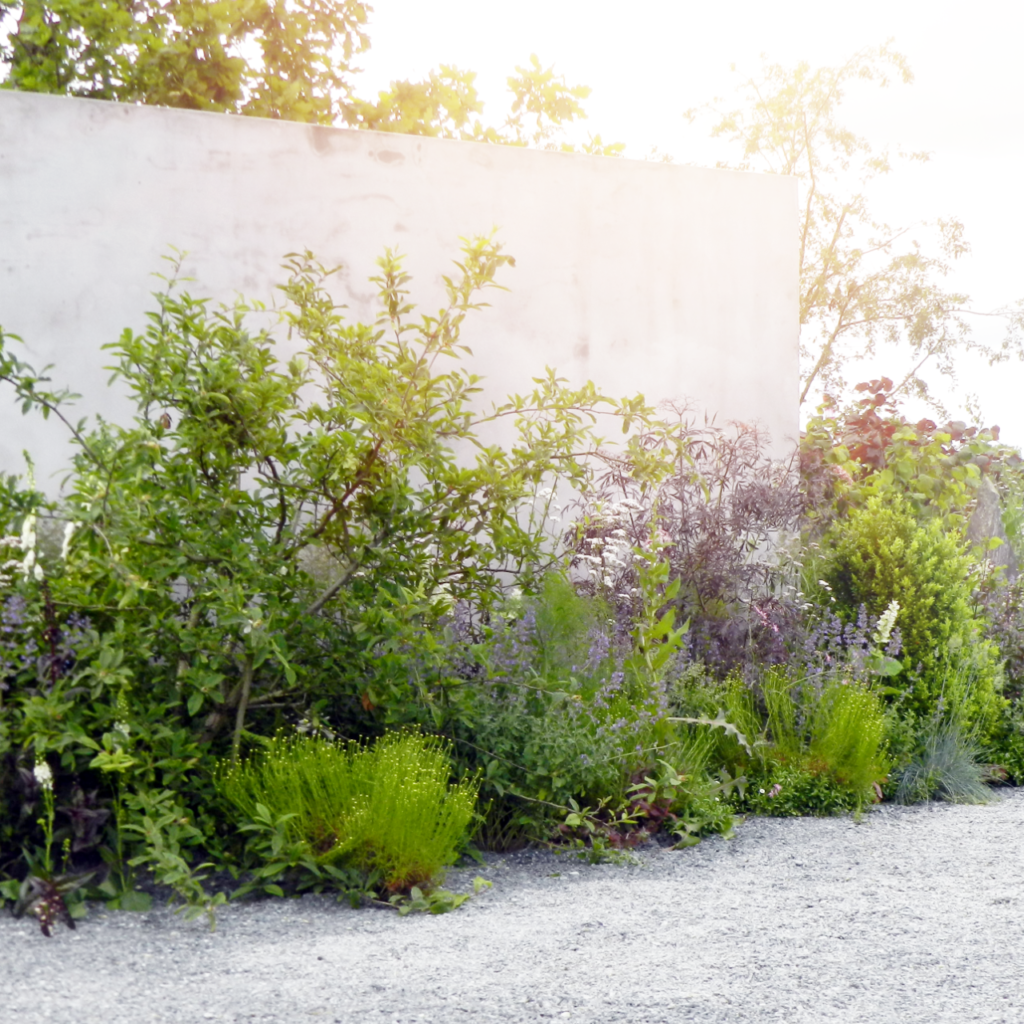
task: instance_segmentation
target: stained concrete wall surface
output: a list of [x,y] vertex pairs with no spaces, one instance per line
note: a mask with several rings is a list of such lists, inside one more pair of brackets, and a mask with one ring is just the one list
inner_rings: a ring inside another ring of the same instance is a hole
[[[463,237],[496,231],[516,263],[498,278],[508,292],[491,291],[490,306],[467,319],[463,337],[473,350],[470,369],[487,377],[485,403],[522,390],[549,364],[577,385],[589,379],[616,397],[641,392],[651,401],[689,400],[695,411],[764,425],[780,451],[798,434],[797,190],[793,178],[530,150],[0,91],[0,326],[24,338],[23,357],[54,365],[53,379],[83,394],[75,414],[100,413],[127,421],[131,409],[123,394],[110,391],[103,344],[116,340],[125,327],[143,330],[169,247],[185,250],[190,292],[229,302],[237,294],[271,303],[285,254],[310,249],[326,266],[342,265],[331,290],[354,320],[378,315],[376,288],[367,282],[385,245],[400,250],[413,277],[411,300],[433,312],[443,301],[442,273],[450,273]],[[69,450],[63,427],[20,415],[8,396],[0,395],[0,471],[21,471],[23,447],[34,452],[42,481],[66,462]]]

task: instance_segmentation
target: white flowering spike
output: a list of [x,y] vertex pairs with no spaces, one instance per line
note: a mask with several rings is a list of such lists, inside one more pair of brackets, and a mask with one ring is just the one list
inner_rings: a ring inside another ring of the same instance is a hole
[[52,791],[53,787],[53,777],[52,772],[48,764],[45,760],[39,759],[36,763],[33,772],[35,778],[40,787],[48,791]]
[[61,552],[61,560],[66,561],[69,551],[71,541],[78,524],[72,521],[68,521],[65,525],[63,536],[63,540]]
[[25,554],[20,564],[22,574],[26,579],[32,574],[36,564],[36,517],[33,513],[26,517],[22,528],[21,535],[18,541],[18,545]]
[[875,644],[880,647],[886,645],[889,640],[896,621],[900,606],[898,601],[894,599],[890,603],[880,619],[875,636]]
[[30,514],[26,518],[23,524],[20,538],[18,543],[23,551],[34,550],[36,543],[36,526],[37,518],[34,514]]

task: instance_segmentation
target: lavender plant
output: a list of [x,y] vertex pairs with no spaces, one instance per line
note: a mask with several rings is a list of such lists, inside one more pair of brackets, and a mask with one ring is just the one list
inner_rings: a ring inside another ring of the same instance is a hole
[[[727,828],[727,816],[714,807],[700,746],[669,715],[665,665],[681,647],[686,630],[673,625],[674,611],[665,605],[664,567],[655,561],[638,579],[646,610],[627,633],[602,600],[578,594],[568,579],[549,578],[539,596],[507,607],[505,617],[493,616],[483,633],[451,658],[451,663],[473,668],[464,675],[462,714],[452,722],[452,735],[462,763],[482,774],[482,795],[491,802],[480,837],[485,844],[501,846],[530,839],[547,839],[565,815],[582,806],[629,809],[629,790],[664,761],[685,777],[672,813],[690,812],[695,835],[704,827]],[[636,835],[643,834],[650,824],[650,815],[637,825]]]

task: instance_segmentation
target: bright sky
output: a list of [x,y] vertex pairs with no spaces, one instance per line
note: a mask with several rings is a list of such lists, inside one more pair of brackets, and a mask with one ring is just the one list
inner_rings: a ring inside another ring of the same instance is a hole
[[[912,85],[850,90],[843,121],[877,147],[931,151],[930,163],[897,168],[873,194],[876,215],[896,227],[953,215],[964,222],[973,253],[960,261],[950,284],[972,296],[972,309],[993,310],[1024,298],[1024,187],[1024,64],[1019,55],[1024,32],[1024,4],[976,0],[969,9],[961,0],[864,0],[842,4],[820,0],[759,0],[634,0],[629,4],[592,0],[377,0],[369,31],[374,48],[364,57],[359,92],[369,96],[395,78],[420,78],[443,62],[478,72],[477,84],[493,121],[500,121],[506,106],[505,78],[533,52],[575,84],[590,85],[588,130],[627,144],[627,156],[642,158],[654,146],[683,163],[713,163],[727,154],[707,138],[707,122],[688,125],[680,112],[717,97],[731,101],[737,84],[758,71],[761,54],[786,66],[805,59],[814,66],[839,64],[857,50],[893,38],[895,47],[907,56],[916,79]],[[1024,446],[1024,365],[1016,361],[991,369],[964,361],[959,393],[945,392],[946,404],[961,410],[964,391],[979,395],[986,423],[1000,423],[1005,441]],[[975,334],[997,343],[1004,332],[996,320],[978,318]],[[863,377],[900,372],[882,357]]]

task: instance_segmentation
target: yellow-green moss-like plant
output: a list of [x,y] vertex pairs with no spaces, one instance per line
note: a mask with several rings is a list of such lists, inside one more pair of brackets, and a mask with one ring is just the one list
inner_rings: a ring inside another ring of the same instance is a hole
[[276,820],[289,815],[284,827],[290,841],[304,848],[317,863],[342,865],[380,876],[382,886],[393,893],[431,884],[457,857],[474,816],[478,785],[474,779],[451,783],[450,749],[445,741],[413,731],[389,732],[368,747],[353,741],[337,743],[314,737],[278,734],[265,749],[236,764],[224,764],[217,778],[220,791],[250,819],[267,818],[260,805]]

